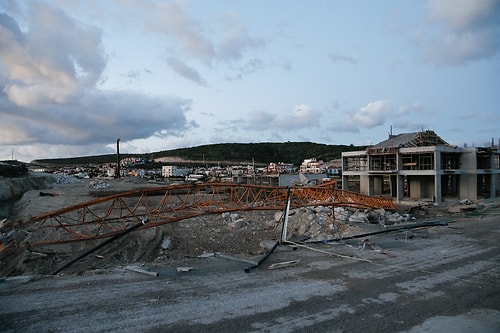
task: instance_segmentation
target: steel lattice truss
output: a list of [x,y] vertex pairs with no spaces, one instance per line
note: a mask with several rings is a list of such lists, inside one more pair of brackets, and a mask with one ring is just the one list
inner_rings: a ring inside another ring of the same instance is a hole
[[149,228],[203,215],[235,211],[262,210],[284,210],[290,194],[290,207],[295,208],[303,206],[346,206],[364,208],[382,208],[390,210],[396,209],[392,199],[365,196],[352,192],[336,189],[332,187],[286,187],[247,185],[227,183],[206,183],[198,184],[174,185],[170,186],[130,191],[101,198],[34,217],[28,221],[21,223],[29,235],[21,245],[33,246],[38,245],[64,243],[94,239],[108,238],[117,235],[132,225],[148,219],[148,223],[139,229]]

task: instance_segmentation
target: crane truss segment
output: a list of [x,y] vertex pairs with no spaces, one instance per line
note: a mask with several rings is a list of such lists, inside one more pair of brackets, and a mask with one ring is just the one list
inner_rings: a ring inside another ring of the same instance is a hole
[[[289,187],[274,186],[245,185],[229,183],[206,183],[202,184],[186,184],[129,191],[104,197],[37,216],[21,223],[26,226],[29,237],[20,244],[30,246],[63,243],[86,240],[108,238],[121,232],[131,225],[148,218],[149,222],[141,228],[149,228],[203,215],[235,211],[260,210],[283,210],[286,204]],[[391,210],[395,209],[393,201],[387,198],[370,197],[329,187],[292,187],[290,207],[295,208],[303,206],[320,205],[382,208]]]

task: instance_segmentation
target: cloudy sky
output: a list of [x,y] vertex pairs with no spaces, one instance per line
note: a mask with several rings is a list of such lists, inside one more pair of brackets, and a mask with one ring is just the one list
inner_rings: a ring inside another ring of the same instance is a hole
[[121,138],[120,152],[143,153],[212,143],[309,141],[318,143],[366,145],[385,140],[392,125],[393,134],[431,129],[450,144],[483,146],[500,137],[500,0],[431,0],[427,1],[317,0],[312,1],[280,0],[162,0],[55,0],[49,1],[1,0],[0,8],[0,160],[15,158],[27,162],[36,159],[115,153],[116,138]]

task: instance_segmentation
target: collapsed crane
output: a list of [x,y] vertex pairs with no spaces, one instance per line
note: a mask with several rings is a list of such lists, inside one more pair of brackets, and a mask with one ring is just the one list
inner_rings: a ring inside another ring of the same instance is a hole
[[22,228],[27,236],[20,240],[4,242],[3,249],[14,246],[26,247],[110,238],[121,233],[132,225],[148,220],[147,224],[140,226],[139,230],[158,226],[203,215],[216,214],[235,211],[266,210],[283,210],[287,204],[287,196],[290,191],[290,208],[309,206],[343,206],[359,208],[382,208],[388,210],[395,210],[394,202],[391,198],[371,197],[335,188],[334,183],[328,186],[298,187],[248,185],[228,183],[202,183],[177,185],[129,191],[100,198],[33,217],[26,221],[22,221],[12,224],[13,229]]

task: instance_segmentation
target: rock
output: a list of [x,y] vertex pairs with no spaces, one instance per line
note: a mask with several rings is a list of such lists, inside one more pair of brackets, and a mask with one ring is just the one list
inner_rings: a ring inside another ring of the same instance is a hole
[[274,215],[274,219],[276,222],[280,222],[283,218],[284,212],[280,211],[277,211]]
[[245,220],[243,219],[238,219],[238,220],[228,223],[228,227],[231,229],[239,229],[243,228],[246,224]]
[[310,229],[310,225],[308,224],[301,224],[297,230],[298,234],[301,235],[306,235],[304,234],[308,233],[309,229]]
[[343,207],[335,207],[334,210],[334,216],[337,221],[344,222],[348,222],[349,220],[350,213],[348,210]]
[[110,187],[111,185],[103,180],[99,179],[98,179],[90,182],[87,186],[87,188],[92,189],[105,189]]
[[61,174],[56,174],[54,175],[55,179],[55,183],[58,184],[73,184],[79,183],[83,182],[79,179],[71,175]]
[[321,206],[317,206],[313,208],[314,211],[319,214],[331,215],[332,211],[333,210],[329,207]]
[[370,223],[366,214],[362,212],[356,212],[349,217],[349,222],[354,223]]
[[387,220],[385,224],[390,225],[397,223],[401,223],[404,222],[404,219],[400,214],[396,213],[391,213],[393,214],[389,214],[386,216]]
[[368,211],[367,209],[366,215],[369,222],[369,223],[374,224],[379,224],[380,219],[381,215],[377,212],[373,210],[369,209]]
[[171,249],[172,247],[172,242],[170,236],[166,235],[164,235],[162,240],[161,247],[163,249]]

